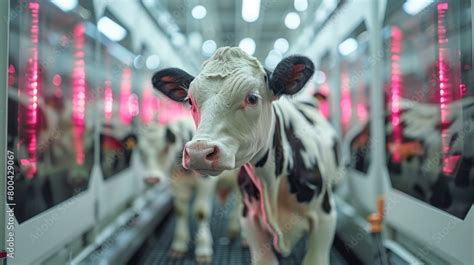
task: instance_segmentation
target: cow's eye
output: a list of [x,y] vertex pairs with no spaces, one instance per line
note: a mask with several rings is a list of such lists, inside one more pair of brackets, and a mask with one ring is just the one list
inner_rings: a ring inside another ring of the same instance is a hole
[[253,94],[249,94],[246,99],[246,102],[250,105],[256,105],[258,103],[258,99],[259,99],[257,95]]

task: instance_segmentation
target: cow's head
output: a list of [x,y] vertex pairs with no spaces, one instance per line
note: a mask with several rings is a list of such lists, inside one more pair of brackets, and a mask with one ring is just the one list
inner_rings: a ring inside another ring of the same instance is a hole
[[184,143],[179,143],[180,138],[177,135],[177,128],[171,124],[171,125],[154,124],[146,128],[140,135],[138,145],[138,151],[145,167],[144,174],[144,182],[151,185],[160,183],[167,182],[172,168],[176,163],[176,158],[180,153]]
[[301,56],[293,56],[285,58],[278,64],[273,73],[267,72],[255,58],[248,55],[239,48],[224,47],[217,50],[215,54],[203,64],[202,70],[195,78],[182,70],[174,68],[165,69],[155,73],[152,79],[154,87],[173,100],[181,102],[187,102],[191,105],[193,116],[197,130],[195,136],[184,146],[182,164],[184,168],[191,169],[203,174],[217,175],[224,170],[237,168],[248,162],[263,148],[269,143],[272,120],[272,101],[283,95],[292,95],[300,91],[314,72],[314,65],[308,58]]

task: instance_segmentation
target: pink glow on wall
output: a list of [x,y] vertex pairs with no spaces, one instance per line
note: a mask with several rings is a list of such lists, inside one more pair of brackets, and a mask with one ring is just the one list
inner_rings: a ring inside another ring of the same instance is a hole
[[37,151],[38,117],[38,98],[40,90],[40,82],[38,58],[39,28],[39,17],[40,5],[37,1],[28,3],[28,7],[31,11],[31,17],[30,40],[31,40],[30,53],[27,64],[25,88],[24,92],[28,100],[28,105],[26,108],[27,114],[23,117],[26,117],[25,136],[24,140],[26,144],[27,154],[27,158],[20,160],[20,164],[26,169],[26,178],[31,179],[34,177],[37,171]]
[[113,113],[113,96],[112,85],[110,80],[106,80],[104,84],[104,112],[105,122],[108,123],[109,123],[112,117]]
[[319,92],[325,95],[326,95],[327,99],[320,102],[320,110],[324,117],[329,118],[330,116],[330,105],[329,94],[330,94],[329,90],[329,86],[327,82],[324,82],[321,86]]
[[358,96],[356,108],[357,116],[359,121],[365,123],[368,119],[368,112],[367,99],[365,95],[365,90],[366,88],[363,80],[362,77],[360,83],[359,81],[358,90]]
[[131,116],[132,117],[138,116],[140,111],[139,107],[139,103],[138,96],[134,93],[133,93],[129,96],[128,105],[128,109],[129,113]]
[[401,160],[400,147],[402,143],[402,130],[403,130],[400,119],[401,115],[400,103],[403,91],[403,83],[401,71],[400,66],[400,57],[402,49],[402,45],[403,33],[398,27],[394,26],[392,30],[390,53],[391,57],[391,87],[390,92],[391,112],[390,121],[392,125],[393,130],[392,135],[392,139],[394,146],[392,156],[393,162],[400,162]]
[[141,108],[141,119],[144,124],[148,124],[152,121],[154,112],[158,110],[153,108],[154,102],[154,98],[152,89],[150,85],[148,85],[149,81],[147,80],[146,84],[144,84],[144,88],[142,97]]
[[448,3],[437,3],[438,45],[438,73],[439,91],[441,134],[441,144],[443,164],[443,174],[449,175],[453,173],[455,162],[454,164],[449,154],[450,149],[449,144],[449,133],[447,129],[450,123],[449,114],[449,105],[453,99],[451,83],[449,79],[450,73],[448,58],[449,58],[448,51],[448,38],[446,32],[445,22],[446,12],[448,9]]
[[358,103],[356,108],[357,114],[359,121],[364,122],[366,122],[368,119],[368,111],[366,106],[365,103]]
[[465,97],[467,92],[467,88],[466,84],[462,83],[460,83],[459,88],[459,93],[461,98],[464,98]]
[[16,73],[16,69],[14,65],[10,64],[8,68],[8,84],[11,88],[12,87],[16,84],[16,76],[15,78]]
[[73,133],[75,152],[75,160],[78,165],[83,165],[85,157],[84,150],[85,117],[86,97],[86,83],[85,60],[85,53],[84,49],[85,43],[85,28],[83,23],[81,23],[76,25],[73,31],[75,49],[74,54],[75,61],[73,66],[72,79],[72,113]]
[[181,104],[164,97],[160,97],[159,100],[159,111],[158,122],[161,124],[168,124],[180,118],[187,116],[191,117],[191,111]]
[[341,116],[342,114],[341,121],[342,129],[344,133],[347,132],[351,118],[352,118],[352,103],[350,87],[350,81],[347,69],[347,64],[343,62],[342,61],[341,78],[341,99],[340,103],[341,109]]
[[131,124],[132,120],[132,115],[130,114],[129,107],[129,103],[131,92],[131,78],[132,72],[130,68],[128,67],[123,68],[121,85],[120,96],[120,120],[123,124],[127,125]]

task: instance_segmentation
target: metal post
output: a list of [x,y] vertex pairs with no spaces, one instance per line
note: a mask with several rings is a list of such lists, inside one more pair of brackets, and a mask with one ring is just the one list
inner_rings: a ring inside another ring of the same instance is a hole
[[389,187],[388,174],[385,164],[386,164],[385,143],[385,130],[384,117],[385,113],[383,85],[382,75],[383,75],[382,69],[384,65],[382,53],[383,46],[382,27],[382,19],[380,12],[381,1],[377,0],[372,0],[371,19],[369,25],[371,27],[370,48],[371,46],[370,54],[374,63],[372,64],[371,71],[372,75],[371,82],[371,90],[370,105],[372,110],[371,113],[372,114],[370,131],[372,140],[370,144],[372,160],[370,172],[375,178],[375,186],[377,194],[384,194]]
[[[0,80],[0,188],[0,210],[2,218],[0,218],[0,252],[5,253],[6,249],[5,225],[6,217],[6,161],[6,157],[7,149],[6,151],[7,133],[7,80],[8,58],[8,48],[9,40],[8,36],[9,30],[9,7],[10,1],[0,1]],[[0,264],[6,264],[6,258],[0,259]]]

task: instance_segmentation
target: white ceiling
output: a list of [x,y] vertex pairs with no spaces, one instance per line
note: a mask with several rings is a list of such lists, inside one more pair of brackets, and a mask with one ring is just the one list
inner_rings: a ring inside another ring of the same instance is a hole
[[[316,11],[323,0],[308,0],[308,8],[304,11],[299,11],[295,10],[294,0],[261,0],[259,16],[255,22],[247,22],[242,19],[242,0],[168,0],[144,0],[149,3],[148,8],[165,9],[171,16],[186,40],[186,44],[203,58],[207,57],[201,54],[202,43],[207,40],[215,40],[217,47],[226,46],[238,46],[240,41],[245,38],[251,38],[256,42],[256,47],[254,55],[263,63],[270,52],[273,49],[275,41],[280,38],[286,38],[290,45],[301,35],[306,25],[313,22],[315,17]],[[292,30],[285,26],[285,17],[290,12],[295,12],[301,17],[301,22],[298,28]],[[205,17],[201,19],[195,19],[192,15],[192,10],[196,5],[201,5],[205,7],[207,12]]]

